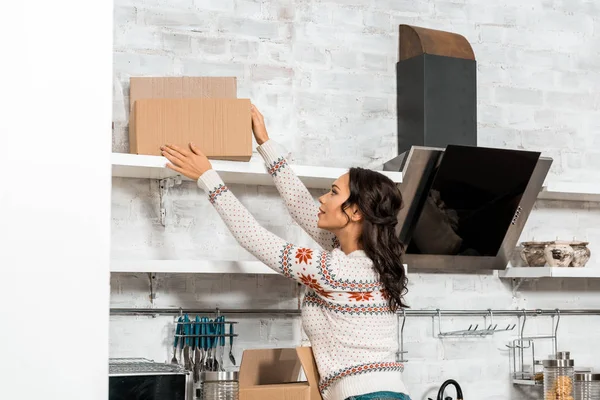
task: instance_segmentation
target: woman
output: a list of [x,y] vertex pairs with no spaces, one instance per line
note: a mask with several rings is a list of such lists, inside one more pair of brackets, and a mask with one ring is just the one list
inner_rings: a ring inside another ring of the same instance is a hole
[[252,105],[252,126],[259,152],[264,159],[277,188],[293,218],[323,249],[314,249],[299,247],[280,238],[263,228],[227,188],[208,160],[195,145],[190,144],[188,150],[167,144],[160,149],[170,163],[168,167],[194,180],[208,193],[208,197],[238,242],[258,259],[277,272],[309,287],[302,308],[303,326],[309,338],[320,376],[319,388],[324,400],[409,399],[401,376],[402,364],[395,362],[397,332],[395,310],[404,306],[403,297],[406,292],[407,279],[401,260],[403,248],[395,233],[398,213],[402,205],[402,198],[395,184],[383,175],[366,169],[354,168],[336,180],[328,193],[320,197],[318,207],[307,189],[295,175],[268,135],[262,114]]

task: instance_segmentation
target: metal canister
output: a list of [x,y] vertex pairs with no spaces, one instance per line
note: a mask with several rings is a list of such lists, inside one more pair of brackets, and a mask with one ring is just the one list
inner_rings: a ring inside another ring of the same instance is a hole
[[574,400],[600,400],[600,373],[580,372],[576,372],[574,375]]
[[569,358],[568,352],[556,356],[563,357],[553,359],[543,360],[542,363],[544,370],[544,400],[573,400],[574,364],[574,360]]
[[196,398],[199,400],[238,400],[239,392],[239,372],[235,371],[218,371],[220,372],[205,371],[200,374],[200,384],[197,390],[197,394]]

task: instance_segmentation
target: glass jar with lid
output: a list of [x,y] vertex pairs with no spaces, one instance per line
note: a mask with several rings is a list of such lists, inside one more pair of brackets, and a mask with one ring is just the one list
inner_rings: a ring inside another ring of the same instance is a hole
[[574,400],[600,400],[600,373],[582,372],[576,372],[574,375]]
[[200,385],[196,392],[196,400],[238,400],[239,392],[238,371],[203,371],[200,376]]
[[561,354],[557,354],[557,358],[553,359],[543,360],[542,362],[544,370],[544,400],[573,400],[574,365],[574,360],[569,358],[569,355]]

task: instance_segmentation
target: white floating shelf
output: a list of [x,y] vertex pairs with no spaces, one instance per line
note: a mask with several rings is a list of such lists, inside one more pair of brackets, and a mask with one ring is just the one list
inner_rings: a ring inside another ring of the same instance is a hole
[[261,262],[257,261],[234,261],[212,260],[111,260],[110,272],[141,273],[197,273],[220,274],[275,274],[277,273]]
[[[153,156],[122,153],[112,153],[112,176],[116,177],[160,179],[179,175],[174,171],[165,167],[169,160],[161,156]],[[266,185],[274,185],[273,181],[262,162],[239,162],[233,161],[211,160],[211,164],[225,182],[233,184]],[[314,188],[328,189],[337,178],[348,171],[344,168],[339,168],[291,165],[294,172],[307,187]],[[402,181],[402,172],[378,171],[387,176],[398,184]]]
[[561,182],[550,182],[544,186],[539,194],[538,199],[558,200],[575,201],[600,201],[600,185],[591,183]]
[[587,266],[585,267],[579,267],[575,268],[571,267],[508,267],[506,270],[498,271],[499,278],[518,279],[555,278],[600,278],[600,267],[596,266]]
[[[278,274],[260,261],[238,261],[216,260],[119,260],[111,259],[110,271],[117,273],[194,273],[223,274]],[[403,264],[407,273],[408,273],[408,264]]]

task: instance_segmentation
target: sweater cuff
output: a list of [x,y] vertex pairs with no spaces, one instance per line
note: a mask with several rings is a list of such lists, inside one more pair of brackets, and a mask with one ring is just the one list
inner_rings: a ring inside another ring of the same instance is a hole
[[261,145],[257,147],[257,151],[263,158],[265,162],[268,166],[277,161],[282,157],[286,159],[286,157],[277,144],[277,143],[270,139]]
[[211,169],[202,174],[197,181],[197,185],[208,193],[214,190],[224,183],[216,171]]

